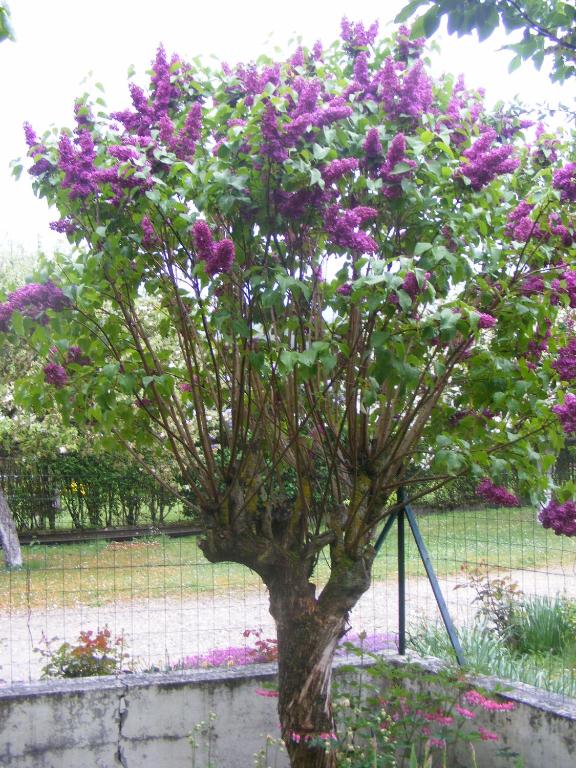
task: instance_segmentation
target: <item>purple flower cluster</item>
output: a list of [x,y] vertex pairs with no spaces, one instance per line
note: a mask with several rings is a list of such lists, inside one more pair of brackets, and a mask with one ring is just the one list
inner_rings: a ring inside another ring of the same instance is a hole
[[215,242],[213,239],[212,234],[206,222],[199,220],[192,226],[192,232],[195,245],[198,256],[205,262],[206,273],[212,278],[219,273],[226,273],[231,269],[235,256],[235,250],[233,242],[229,239],[225,239]]
[[75,223],[71,218],[67,216],[59,220],[51,222],[49,225],[50,229],[61,234],[71,234],[76,231],[77,227]]
[[344,283],[338,287],[336,292],[340,295],[344,296],[346,297],[351,295],[352,291],[352,284],[350,283]]
[[38,139],[31,125],[25,121],[24,126],[25,139],[29,149],[28,156],[34,159],[33,165],[29,168],[28,173],[34,176],[38,176],[45,172],[53,170],[53,167],[49,160],[45,157],[46,153],[46,148]]
[[341,21],[341,38],[347,45],[348,50],[355,52],[363,48],[373,45],[376,39],[379,28],[379,24],[377,20],[366,29],[361,21],[356,23],[350,22],[345,16]]
[[401,61],[406,61],[411,58],[417,58],[420,56],[425,44],[425,38],[418,38],[414,40],[411,39],[409,27],[404,26],[400,26],[398,30],[396,39],[398,50],[398,55]]
[[261,127],[262,135],[264,140],[261,146],[260,151],[271,160],[278,163],[284,162],[288,157],[288,152],[284,145],[278,124],[278,118],[276,110],[271,104],[267,104],[262,119]]
[[427,286],[430,273],[426,273],[422,285],[419,285],[415,272],[408,272],[406,275],[401,287],[410,297],[414,301],[418,295],[422,293]]
[[536,275],[532,275],[523,280],[520,290],[522,294],[526,296],[541,294],[545,291],[545,284],[542,278]]
[[62,134],[59,141],[59,157],[58,168],[65,173],[61,184],[62,188],[70,188],[70,199],[85,198],[98,190],[97,172],[94,166],[94,162],[96,155],[91,134],[87,130],[83,130],[78,133],[77,137],[73,143],[67,134]]
[[384,66],[375,77],[371,87],[381,101],[388,116],[393,119],[408,118],[412,124],[416,124],[422,115],[430,111],[433,103],[433,98],[431,82],[424,70],[423,62],[418,61],[406,72],[404,62],[396,62],[391,56],[385,60]]
[[519,160],[511,156],[513,152],[513,146],[509,145],[492,146],[497,137],[495,130],[489,128],[484,130],[481,136],[467,149],[462,153],[466,161],[462,163],[458,172],[467,177],[473,190],[477,191],[481,189],[499,175],[513,172],[519,166]]
[[174,125],[166,113],[161,116],[158,122],[159,132],[159,137],[164,144],[181,160],[191,160],[194,154],[197,142],[201,135],[201,125],[202,109],[200,103],[197,102],[193,104],[186,117],[183,128],[177,133],[175,133]]
[[357,170],[359,166],[358,160],[354,158],[346,158],[332,161],[323,167],[321,170],[322,177],[326,184],[332,184],[343,176]]
[[88,356],[84,354],[79,346],[70,346],[67,352],[66,360],[66,364],[72,364],[80,366],[85,366],[90,365],[92,361]]
[[363,144],[363,149],[367,158],[372,159],[379,157],[382,153],[383,150],[379,135],[377,128],[370,128]]
[[47,310],[59,311],[69,306],[69,300],[64,294],[61,289],[51,282],[43,284],[28,284],[9,294],[6,301],[0,305],[0,331],[7,331],[12,314],[16,311],[45,325],[49,319],[46,314]]
[[240,82],[242,93],[247,106],[251,106],[254,101],[254,97],[262,93],[268,84],[278,85],[280,82],[280,67],[278,63],[273,65],[264,67],[260,72],[255,65],[244,66],[239,64],[234,73]]
[[488,329],[493,327],[497,322],[497,318],[487,313],[480,313],[478,320],[478,329]]
[[551,137],[546,138],[542,138],[546,130],[543,124],[539,123],[536,128],[537,147],[532,154],[533,161],[540,166],[547,166],[557,161],[558,155],[557,151],[559,144],[557,140]]
[[576,163],[569,163],[553,173],[553,187],[561,191],[561,199],[567,201],[576,202]]
[[552,529],[556,535],[576,536],[576,503],[573,501],[568,501],[562,504],[556,501],[552,500],[540,511],[538,518],[542,525],[546,529]]
[[66,369],[61,365],[54,363],[48,363],[43,369],[45,382],[59,389],[64,387],[68,383],[69,379]]
[[576,337],[571,338],[566,346],[559,349],[558,358],[552,363],[552,367],[556,370],[560,378],[565,381],[572,381],[576,379]]
[[559,237],[564,247],[571,247],[576,239],[576,235],[574,231],[574,225],[571,221],[571,230],[563,224],[559,213],[554,212],[548,216],[548,224],[551,234]]
[[374,239],[359,229],[363,224],[378,215],[378,211],[373,208],[361,206],[342,211],[336,204],[331,206],[326,210],[324,220],[326,231],[333,244],[357,253],[375,253],[378,249],[378,245]]
[[528,361],[528,367],[534,369],[536,364],[541,358],[543,353],[547,351],[548,347],[548,342],[551,336],[551,321],[547,318],[544,322],[544,329],[539,324],[532,340],[529,341],[527,348],[526,357]]
[[155,60],[153,64],[153,74],[151,80],[153,88],[153,101],[155,116],[159,116],[166,113],[169,109],[178,99],[180,92],[179,88],[176,84],[172,82],[172,72],[179,62],[178,57],[174,55],[168,64],[164,47],[162,45],[158,48]]
[[142,246],[147,249],[153,249],[158,243],[153,223],[146,214],[142,219],[141,223],[142,235]]
[[519,506],[519,501],[516,495],[515,495],[503,487],[495,485],[489,478],[484,478],[479,484],[476,489],[476,494],[482,498],[487,502],[496,504],[500,506],[510,507]]
[[287,218],[300,219],[304,217],[309,210],[320,208],[327,197],[324,191],[317,184],[314,187],[301,189],[294,192],[286,192],[282,190],[277,190],[274,196],[280,212]]
[[411,174],[412,170],[396,170],[397,166],[401,163],[408,166],[412,169],[416,166],[416,162],[405,157],[406,147],[406,139],[403,133],[398,133],[391,141],[384,163],[380,167],[378,171],[378,176],[384,181],[383,194],[389,198],[394,198],[399,196],[402,190],[400,182]]
[[461,74],[454,87],[450,99],[445,111],[439,118],[440,125],[446,126],[451,131],[450,138],[454,145],[459,146],[465,141],[471,127],[477,124],[483,111],[483,104],[482,93],[478,91],[473,92],[466,89],[463,76]]
[[531,219],[530,214],[535,206],[525,201],[521,201],[517,207],[508,215],[505,231],[506,236],[510,237],[519,242],[527,242],[531,239],[543,239],[545,235],[538,222]]
[[558,417],[566,434],[572,434],[576,432],[576,396],[569,393],[566,396],[563,404],[554,406],[552,410]]
[[570,308],[576,308],[576,271],[572,270],[566,270],[559,278],[551,281],[551,288],[553,292],[552,303],[556,303],[561,295],[568,296]]

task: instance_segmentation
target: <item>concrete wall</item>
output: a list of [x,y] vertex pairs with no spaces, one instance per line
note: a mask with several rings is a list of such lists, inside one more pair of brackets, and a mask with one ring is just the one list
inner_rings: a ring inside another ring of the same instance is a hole
[[[258,696],[255,691],[275,678],[275,665],[259,665],[238,670],[210,670],[167,675],[133,675],[20,685],[0,689],[0,766],[6,768],[208,768],[208,728],[212,728],[212,765],[216,768],[253,768],[255,753],[263,748],[267,735],[278,738],[279,732],[276,714],[276,699]],[[504,738],[504,744],[523,756],[525,768],[573,768],[576,764],[576,703],[523,686],[515,686],[504,695],[518,705],[515,711],[498,713],[494,727]],[[478,768],[494,768],[511,763],[501,762],[496,755],[497,744],[478,744]],[[273,765],[283,768],[288,764],[282,753]],[[201,745],[195,753],[189,739],[190,733]],[[495,682],[483,677],[482,684],[490,688]],[[490,714],[486,713],[485,726],[491,727]],[[390,657],[394,663],[401,663],[400,657]],[[216,714],[213,722],[208,721],[210,712]]]

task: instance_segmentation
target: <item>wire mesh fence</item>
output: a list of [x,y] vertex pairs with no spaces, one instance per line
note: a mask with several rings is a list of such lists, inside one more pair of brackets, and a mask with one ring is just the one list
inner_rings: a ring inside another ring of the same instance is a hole
[[[266,591],[256,575],[238,564],[213,565],[204,560],[195,537],[173,538],[158,535],[120,542],[108,541],[53,545],[25,545],[23,569],[0,572],[0,678],[6,683],[39,679],[46,662],[48,646],[53,651],[65,642],[76,645],[80,634],[108,627],[113,640],[122,636],[123,666],[139,671],[217,663],[236,663],[242,660],[242,649],[253,648],[254,634],[245,637],[246,630],[261,630],[264,638],[275,636]],[[461,636],[467,660],[483,671],[542,686],[576,698],[576,542],[542,529],[532,508],[514,509],[485,508],[419,511],[418,521],[448,607]],[[392,530],[375,561],[373,583],[350,616],[350,635],[378,639],[372,645],[394,645],[398,629],[398,581],[396,536]],[[412,537],[406,534],[406,603],[409,645],[431,655],[449,655],[449,644],[441,625],[439,612]],[[319,561],[316,578],[319,588],[328,576],[328,563]],[[530,624],[532,641],[519,637],[518,623]],[[571,627],[571,638],[561,635],[565,626]],[[547,633],[539,647],[535,640]]]

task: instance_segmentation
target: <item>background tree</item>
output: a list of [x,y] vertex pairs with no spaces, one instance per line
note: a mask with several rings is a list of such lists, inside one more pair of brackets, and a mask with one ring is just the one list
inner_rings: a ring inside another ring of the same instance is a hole
[[404,22],[423,10],[423,14],[415,18],[413,34],[431,36],[438,28],[442,18],[446,16],[449,33],[456,33],[460,36],[476,31],[480,42],[488,37],[498,28],[502,26],[507,33],[521,32],[523,36],[518,41],[504,46],[515,54],[509,66],[510,71],[517,69],[524,60],[531,60],[539,70],[546,59],[552,67],[551,80],[562,82],[576,73],[576,8],[573,2],[561,0],[411,0],[397,17],[396,22]]
[[[426,73],[421,44],[401,28],[395,40],[377,41],[377,28],[342,21],[342,40],[328,48],[298,49],[288,61],[211,69],[157,52],[147,89],[131,83],[132,108],[109,115],[100,103],[78,102],[75,129],[41,137],[25,126],[35,189],[61,212],[53,227],[67,234],[72,250],[45,264],[34,283],[13,291],[0,306],[0,325],[18,344],[27,339],[46,355],[41,375],[20,385],[20,401],[41,410],[56,402],[65,419],[97,432],[154,471],[144,452],[155,444],[170,453],[187,482],[205,528],[201,546],[209,561],[236,561],[256,571],[267,586],[278,633],[280,719],[292,766],[333,766],[330,679],[333,654],[355,603],[369,586],[375,539],[384,518],[397,508],[396,491],[403,486],[410,500],[470,472],[484,498],[511,505],[519,501],[497,482],[514,471],[525,493],[541,494],[564,430],[573,431],[575,404],[559,384],[576,378],[570,327],[550,326],[557,312],[576,301],[572,213],[576,196],[575,164],[564,164],[564,142],[541,126],[531,146],[524,138],[525,123],[515,114],[487,113],[480,94],[447,76],[435,84]],[[569,533],[571,486],[554,490],[554,526]],[[330,576],[324,585],[315,584],[314,568],[321,557],[330,562]],[[147,295],[159,308],[154,318],[144,312]],[[175,338],[178,352],[161,341]]]

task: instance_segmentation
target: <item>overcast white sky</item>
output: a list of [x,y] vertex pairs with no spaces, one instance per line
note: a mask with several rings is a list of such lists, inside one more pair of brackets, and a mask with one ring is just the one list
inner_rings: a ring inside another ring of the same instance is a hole
[[[254,59],[262,52],[273,53],[274,45],[293,50],[290,40],[299,35],[306,45],[320,39],[328,43],[337,37],[342,16],[368,23],[378,19],[384,32],[405,0],[368,0],[317,2],[313,0],[291,0],[285,3],[257,0],[221,0],[217,2],[190,0],[96,0],[10,0],[17,40],[0,45],[0,81],[2,85],[2,109],[0,155],[0,238],[34,249],[39,239],[46,250],[55,245],[47,224],[57,216],[49,212],[44,201],[34,199],[27,173],[16,183],[10,176],[9,161],[26,153],[21,124],[28,119],[39,134],[51,125],[71,124],[74,99],[88,88],[82,82],[91,72],[93,82],[103,82],[109,107],[123,108],[129,105],[126,72],[132,64],[141,75],[149,66],[159,42],[185,59],[199,54],[234,63]],[[537,73],[529,63],[510,76],[506,71],[511,54],[497,50],[503,38],[491,39],[479,45],[472,37],[442,39],[442,57],[434,64],[437,71],[463,72],[469,86],[485,86],[489,100],[510,99],[517,93],[526,103],[574,99],[574,86],[553,87],[544,73]]]

